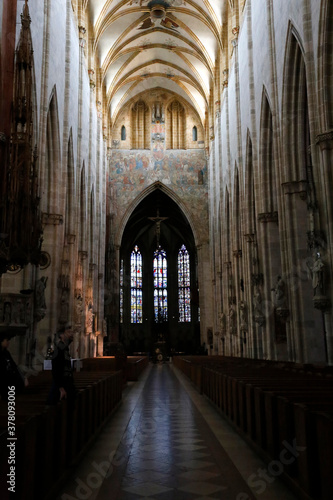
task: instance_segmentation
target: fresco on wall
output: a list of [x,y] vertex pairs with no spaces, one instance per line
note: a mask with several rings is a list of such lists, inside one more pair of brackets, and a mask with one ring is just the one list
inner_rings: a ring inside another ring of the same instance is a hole
[[153,124],[151,131],[151,150],[113,150],[109,165],[108,193],[109,197],[109,211],[115,218],[115,223],[119,222],[130,204],[141,192],[156,181],[160,182],[176,193],[182,200],[192,214],[194,220],[202,227],[208,228],[208,208],[207,204],[208,196],[207,171],[205,152],[201,150],[165,150],[165,135],[164,124]]

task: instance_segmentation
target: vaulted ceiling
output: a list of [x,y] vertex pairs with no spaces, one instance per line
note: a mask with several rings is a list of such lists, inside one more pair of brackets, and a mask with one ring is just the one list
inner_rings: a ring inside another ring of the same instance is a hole
[[107,101],[113,123],[123,106],[140,93],[156,88],[166,89],[182,97],[194,107],[203,121],[207,110],[216,57],[222,46],[221,35],[223,20],[227,7],[227,0],[90,0],[88,4],[94,30],[94,48],[99,57],[102,73],[102,78],[107,90]]

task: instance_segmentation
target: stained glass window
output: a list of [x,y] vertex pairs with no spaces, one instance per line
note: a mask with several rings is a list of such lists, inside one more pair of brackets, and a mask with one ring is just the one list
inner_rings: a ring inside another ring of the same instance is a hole
[[139,249],[137,244],[131,254],[131,323],[143,323],[142,310],[142,256]]
[[120,266],[120,323],[123,323],[123,277],[124,273],[123,264],[123,259],[121,259]]
[[178,294],[179,316],[179,322],[190,322],[191,320],[190,288],[190,261],[189,254],[185,246],[186,245],[182,245],[179,251],[178,256]]
[[154,291],[154,314],[155,322],[160,323],[168,320],[168,316],[167,288],[167,259],[165,251],[160,247],[154,252],[153,267]]

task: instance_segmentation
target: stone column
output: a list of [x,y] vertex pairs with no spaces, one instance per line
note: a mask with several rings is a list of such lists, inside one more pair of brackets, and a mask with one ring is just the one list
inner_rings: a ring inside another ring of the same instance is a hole
[[[327,215],[326,229],[327,241],[326,243],[327,253],[326,257],[327,261],[327,267],[326,271],[329,283],[332,283],[333,255],[332,247],[333,243],[333,205],[332,190],[331,190],[333,179],[332,167],[333,161],[333,130],[329,130],[316,136],[316,143],[320,150],[321,180],[324,194],[323,199],[326,205],[324,208]],[[328,364],[333,365],[333,328],[332,319],[333,289],[331,285],[327,291],[326,289],[326,297],[329,302],[329,307],[326,307],[323,311],[323,315],[326,340],[326,352]]]

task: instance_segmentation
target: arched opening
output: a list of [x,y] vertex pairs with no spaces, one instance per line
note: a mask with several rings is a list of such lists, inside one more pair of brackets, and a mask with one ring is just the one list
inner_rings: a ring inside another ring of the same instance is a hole
[[66,195],[65,218],[65,232],[66,236],[74,235],[75,208],[76,204],[75,187],[74,162],[72,131],[71,130],[68,142],[67,161],[67,176]]
[[57,210],[55,208],[57,205],[57,191],[55,188],[58,178],[58,172],[60,172],[60,149],[58,111],[57,98],[55,88],[51,99],[47,116],[46,142],[45,161],[44,177],[42,185],[42,205],[45,211],[49,213],[53,213]]
[[150,145],[150,132],[149,113],[149,109],[146,103],[141,99],[134,104],[131,115],[132,135],[132,149],[149,149]]
[[272,114],[266,93],[264,91],[263,95],[261,113],[260,142],[260,170],[261,186],[263,186],[261,194],[264,211],[272,213],[277,210],[277,196],[276,181],[275,168],[274,147],[273,126]]
[[124,125],[121,128],[121,140],[124,141],[126,140],[126,129]]
[[[263,277],[265,295],[269,296],[274,282],[281,273],[281,248],[278,221],[277,183],[276,160],[272,113],[266,92],[264,90],[262,99],[259,156],[260,161],[259,173],[261,189],[260,194],[261,205],[263,210],[259,215],[259,238],[263,243],[262,261]],[[281,359],[285,359],[287,355],[286,323],[282,321],[275,309],[273,314],[269,315],[266,310],[267,319],[266,324],[266,335],[271,337],[265,341],[265,349],[270,349],[263,355],[273,358],[278,356]],[[257,288],[255,293],[259,294],[259,288]]]
[[167,144],[167,149],[184,149],[185,145],[185,112],[184,108],[179,101],[175,100],[168,106],[167,112],[166,134]]
[[79,226],[80,232],[79,239],[80,237],[79,251],[87,251],[88,249],[86,243],[87,226],[86,228],[87,213],[86,187],[85,165],[83,161],[83,165],[81,170],[80,187],[80,222]]
[[[308,236],[314,229],[314,222],[316,218],[317,205],[315,180],[312,163],[311,148],[308,89],[307,78],[307,68],[299,36],[291,25],[288,38],[284,79],[283,111],[284,135],[285,148],[284,153],[284,163],[285,167],[283,189],[285,209],[288,214],[285,251],[287,256],[289,269],[296,269],[299,264],[299,257],[304,255],[307,260],[307,266],[312,269],[317,255],[321,256],[326,251],[321,242],[310,248]],[[302,285],[297,287],[287,282],[286,291],[283,295],[283,308],[291,307],[297,313],[287,325],[287,336],[289,356],[297,362],[322,362],[325,356],[325,331],[320,311],[316,309],[316,299],[309,272],[305,280],[302,276]],[[303,312],[301,322],[298,318],[299,310]],[[282,307],[276,304],[276,310]]]
[[180,352],[195,353],[200,344],[198,318],[198,303],[194,300],[197,280],[196,257],[194,238],[190,225],[184,214],[177,204],[160,189],[156,189],[145,197],[134,210],[129,218],[123,233],[120,251],[120,338],[128,353],[139,352],[151,352],[155,342],[164,342],[169,353]]

